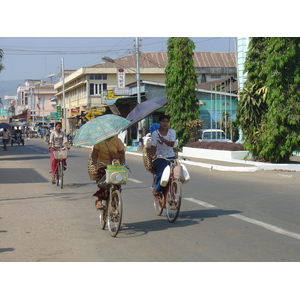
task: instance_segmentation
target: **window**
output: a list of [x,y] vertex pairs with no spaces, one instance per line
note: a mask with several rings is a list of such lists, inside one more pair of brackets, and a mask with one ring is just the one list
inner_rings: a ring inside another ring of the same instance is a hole
[[89,76],[90,80],[107,80],[107,74],[92,74],[90,75]]
[[221,78],[221,75],[211,75],[212,80],[213,79],[217,79]]
[[90,83],[90,95],[101,95],[102,90],[103,91],[106,91],[107,89],[107,84],[105,83]]

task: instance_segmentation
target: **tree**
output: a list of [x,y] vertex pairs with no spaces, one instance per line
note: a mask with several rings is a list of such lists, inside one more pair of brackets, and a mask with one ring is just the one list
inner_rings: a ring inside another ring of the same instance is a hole
[[[247,130],[245,120],[242,128],[246,138],[245,148],[254,152],[254,156],[263,160],[273,162],[287,162],[294,151],[300,151],[300,138],[299,134],[300,128],[300,38],[296,37],[272,37],[268,38],[251,38],[249,48],[246,59],[245,70],[247,73],[248,81],[244,87],[250,91],[247,97],[244,89],[244,100],[239,102],[238,108],[239,114],[239,120],[243,123],[242,118],[248,118],[249,121]],[[247,109],[242,107],[248,100]]]
[[196,97],[195,90],[197,83],[197,75],[194,68],[193,51],[195,48],[193,41],[186,37],[172,37],[167,40],[168,51],[167,49],[168,60],[168,64],[165,70],[166,78],[166,92],[167,98],[173,100],[167,103],[166,114],[170,115],[171,118],[170,123],[170,127],[176,130],[180,148],[186,144],[192,137],[192,132],[187,129],[187,123],[191,121],[199,119],[199,105]]

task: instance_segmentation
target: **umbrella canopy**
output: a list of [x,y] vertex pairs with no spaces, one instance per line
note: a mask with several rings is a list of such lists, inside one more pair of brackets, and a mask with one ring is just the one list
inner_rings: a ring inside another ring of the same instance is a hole
[[11,126],[7,123],[0,123],[0,128],[8,128]]
[[76,134],[74,139],[74,143],[75,147],[78,147],[88,145],[94,145],[99,143],[109,138],[119,134],[125,127],[130,126],[131,122],[124,118],[116,115],[110,114],[100,116],[88,122],[81,127]]
[[9,124],[11,125],[9,126],[14,127],[18,127],[24,125],[22,122],[13,122]]
[[132,122],[132,124],[136,123],[143,119],[149,115],[153,112],[162,107],[167,103],[171,100],[170,99],[162,98],[153,98],[138,104],[127,116],[126,119]]

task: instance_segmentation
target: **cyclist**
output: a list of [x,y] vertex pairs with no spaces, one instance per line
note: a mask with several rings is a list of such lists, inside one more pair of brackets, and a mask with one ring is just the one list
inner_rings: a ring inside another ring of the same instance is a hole
[[[170,117],[166,115],[161,115],[158,122],[160,126],[157,130],[153,131],[151,138],[151,151],[152,159],[155,159],[158,155],[170,159],[175,159],[175,154],[173,149],[176,139],[176,131],[168,128],[169,124]],[[155,176],[154,184],[152,194],[157,197],[160,193],[164,194],[165,188],[160,185],[161,176],[166,166],[170,163],[164,159],[160,158],[155,160],[157,170]]]
[[[62,126],[61,122],[57,122],[55,128],[55,130],[51,133],[49,143],[49,147],[47,148],[51,149],[50,160],[50,164],[52,175],[52,184],[55,184],[55,175],[57,171],[58,163],[58,162],[54,157],[54,147],[61,147],[65,146],[66,148],[70,149],[65,132],[61,131]],[[66,170],[67,162],[66,164],[66,159],[61,160],[63,161],[64,170]]]
[[[117,135],[107,139],[95,145],[94,146],[92,152],[92,164],[96,164],[98,162],[102,162],[108,165],[112,163],[112,160],[117,159],[125,159],[125,154],[124,145]],[[97,191],[93,196],[99,197],[95,202],[96,208],[101,209],[103,208],[102,200],[107,200],[109,195],[107,190],[103,188],[99,187]],[[100,168],[98,170],[99,180],[106,174],[105,170],[106,166],[100,164]]]

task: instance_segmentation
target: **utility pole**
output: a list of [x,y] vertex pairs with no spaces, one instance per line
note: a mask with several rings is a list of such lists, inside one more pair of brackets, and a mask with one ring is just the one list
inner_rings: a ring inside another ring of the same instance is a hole
[[[137,101],[139,105],[141,103],[140,84],[140,49],[139,38],[137,37],[135,38],[136,42],[136,72],[137,90]],[[139,142],[139,145],[138,150],[141,150],[142,148],[142,126],[141,122],[138,122],[138,131],[137,138]]]
[[66,128],[66,115],[65,98],[65,93],[64,76],[64,61],[63,57],[61,61],[62,67],[61,65],[62,71],[62,96],[63,108],[63,112],[64,128],[65,133],[67,129]]

